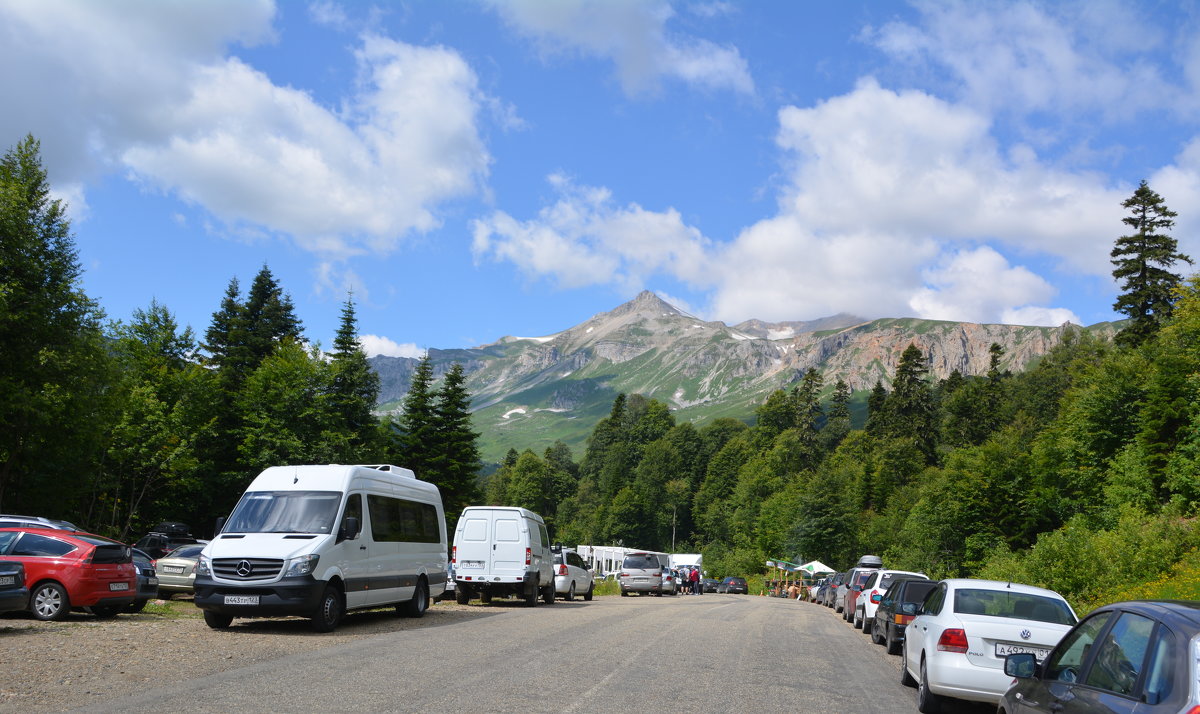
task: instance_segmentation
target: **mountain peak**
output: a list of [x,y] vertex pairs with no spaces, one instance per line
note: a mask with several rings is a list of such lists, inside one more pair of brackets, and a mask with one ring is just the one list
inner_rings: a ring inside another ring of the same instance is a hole
[[684,315],[679,309],[671,305],[650,290],[643,290],[632,299],[606,314],[614,316],[635,313],[650,316],[660,316],[666,313],[676,315]]

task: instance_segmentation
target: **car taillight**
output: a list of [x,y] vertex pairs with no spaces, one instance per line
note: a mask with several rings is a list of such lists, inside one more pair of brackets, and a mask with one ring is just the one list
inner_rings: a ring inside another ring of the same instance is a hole
[[628,577],[629,575],[628,573],[624,572],[620,572],[619,575],[619,577]]
[[531,565],[531,548],[527,547],[525,550],[525,565]]
[[457,546],[453,546],[452,548],[451,561],[452,564],[456,564],[457,560],[456,561],[456,556]]
[[568,574],[567,566],[565,564],[561,564],[559,567],[558,574],[560,575],[564,575],[564,576]]
[[968,648],[967,637],[963,629],[955,628],[948,628],[942,632],[937,644],[937,649],[941,651],[961,653],[966,653]]
[[196,572],[198,563],[193,563],[193,564],[190,570],[190,573],[195,574]]
[[910,615],[904,615],[898,614],[893,617],[895,625],[905,625],[909,624],[912,620],[914,616]]

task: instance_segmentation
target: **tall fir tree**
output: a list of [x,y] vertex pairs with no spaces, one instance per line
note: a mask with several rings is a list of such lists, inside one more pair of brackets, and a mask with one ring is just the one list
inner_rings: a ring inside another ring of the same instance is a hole
[[102,448],[102,435],[109,417],[111,364],[101,331],[102,309],[82,291],[80,266],[64,203],[54,198],[40,156],[40,143],[29,135],[0,158],[0,510],[39,512],[48,515],[68,515],[70,495],[87,492],[76,479],[86,474]]
[[1175,291],[1182,279],[1169,269],[1178,261],[1193,263],[1188,256],[1179,252],[1177,241],[1167,233],[1174,225],[1177,214],[1169,209],[1162,198],[1143,180],[1132,196],[1121,204],[1131,212],[1121,221],[1133,229],[1134,233],[1118,238],[1111,252],[1114,278],[1121,283],[1122,292],[1113,305],[1113,309],[1130,317],[1131,323],[1117,335],[1117,343],[1128,346],[1138,346],[1160,329],[1164,320],[1171,315],[1175,299]]
[[435,405],[434,378],[432,362],[427,352],[418,362],[402,405],[402,413],[396,422],[400,430],[399,441],[399,465],[412,469],[419,477],[424,478],[434,453],[435,435],[434,413]]
[[332,357],[332,389],[333,405],[351,436],[351,448],[362,454],[351,459],[360,462],[370,461],[379,432],[378,421],[372,411],[378,399],[380,384],[379,376],[369,365],[367,357],[358,340],[356,315],[352,295],[343,306],[339,328],[334,341],[334,351]]
[[928,370],[924,353],[914,344],[910,344],[901,355],[893,383],[893,392],[887,397],[886,408],[888,422],[884,432],[888,437],[913,439],[931,465],[936,461],[937,427],[931,388],[927,380]]
[[475,479],[482,467],[477,442],[479,434],[471,429],[470,396],[465,386],[466,374],[461,364],[455,362],[447,372],[438,391],[432,417],[434,444],[433,454],[429,460],[428,476],[441,490],[447,512],[456,513],[476,499]]

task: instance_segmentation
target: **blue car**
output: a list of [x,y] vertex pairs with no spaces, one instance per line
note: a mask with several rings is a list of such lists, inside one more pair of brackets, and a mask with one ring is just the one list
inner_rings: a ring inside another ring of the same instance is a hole
[[24,610],[28,608],[29,600],[29,592],[26,581],[24,565],[18,562],[0,561],[0,612]]

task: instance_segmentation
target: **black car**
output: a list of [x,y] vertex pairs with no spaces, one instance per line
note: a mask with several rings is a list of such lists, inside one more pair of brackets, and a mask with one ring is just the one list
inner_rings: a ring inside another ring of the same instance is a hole
[[745,579],[741,577],[731,576],[726,578],[717,586],[717,592],[722,593],[727,593],[748,594],[748,587]]
[[182,535],[159,532],[151,532],[140,538],[133,546],[141,550],[154,559],[160,559],[180,546],[200,542],[195,538],[189,535]]
[[0,612],[25,610],[28,606],[30,594],[26,582],[24,565],[18,562],[0,561]]
[[915,615],[928,594],[937,587],[937,582],[926,579],[914,578],[905,578],[894,581],[884,594],[876,610],[870,633],[873,642],[886,645],[888,654],[899,654],[903,642],[905,628]]
[[1096,712],[1176,713],[1197,711],[1200,701],[1200,662],[1197,657],[1197,637],[1200,633],[1200,602],[1174,601],[1137,601],[1116,603],[1099,608],[1074,626],[1040,664],[1033,653],[1009,654],[1005,659],[1005,673],[1016,678],[998,705],[998,714],[1022,714],[1029,711]]
[[707,593],[716,593],[721,582],[712,578],[701,578],[701,584],[702,592]]
[[832,577],[828,584],[822,589],[821,596],[821,604],[831,608],[835,607],[835,599],[837,588],[844,580],[848,574],[848,571],[835,573]]
[[127,612],[140,612],[148,601],[158,597],[158,580],[155,569],[155,561],[150,555],[134,547],[132,553],[133,562],[138,574],[137,597],[127,608]]

